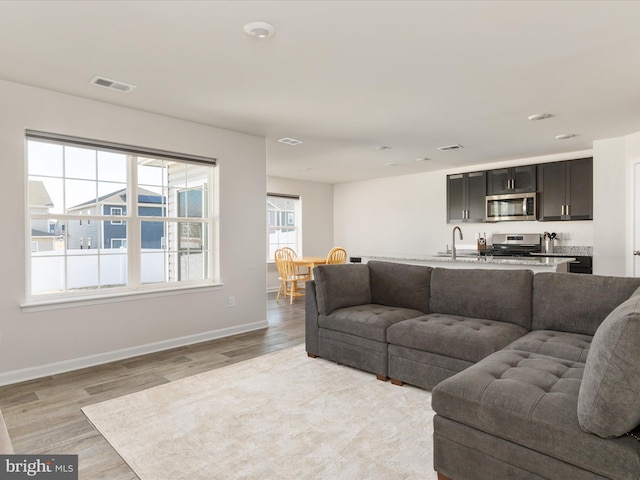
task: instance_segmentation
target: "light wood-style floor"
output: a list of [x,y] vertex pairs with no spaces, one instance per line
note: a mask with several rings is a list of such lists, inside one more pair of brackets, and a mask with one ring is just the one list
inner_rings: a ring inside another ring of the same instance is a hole
[[127,465],[88,421],[80,409],[84,406],[138,391],[303,343],[304,339],[304,298],[298,298],[291,306],[285,299],[275,304],[275,294],[268,294],[268,328],[262,330],[134,358],[0,388],[0,408],[5,418],[15,451],[22,454],[79,454],[79,480],[134,480],[138,478]]

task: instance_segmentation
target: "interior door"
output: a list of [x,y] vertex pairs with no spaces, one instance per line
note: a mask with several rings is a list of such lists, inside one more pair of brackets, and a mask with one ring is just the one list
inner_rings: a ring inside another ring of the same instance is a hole
[[633,197],[633,277],[640,277],[640,162],[634,164],[634,174]]

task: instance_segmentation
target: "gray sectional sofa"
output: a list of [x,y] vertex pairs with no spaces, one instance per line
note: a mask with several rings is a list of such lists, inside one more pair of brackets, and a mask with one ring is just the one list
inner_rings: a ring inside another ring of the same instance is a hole
[[434,417],[434,465],[440,479],[465,480],[529,479],[588,480],[597,479],[628,480],[640,478],[640,433],[637,429],[640,418],[640,279],[557,273],[533,273],[527,270],[446,269],[371,261],[367,264],[317,266],[306,290],[306,348],[309,356],[317,356],[373,373],[396,384],[406,383],[432,390]]

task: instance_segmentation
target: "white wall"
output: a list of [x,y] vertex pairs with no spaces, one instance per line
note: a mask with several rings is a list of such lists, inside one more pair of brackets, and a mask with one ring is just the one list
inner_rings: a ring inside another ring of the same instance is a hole
[[[333,222],[333,185],[325,183],[304,181],[268,176],[267,181],[267,192],[272,193],[299,195],[301,200],[302,232],[302,248],[298,255],[317,256],[325,256],[334,245]],[[277,291],[279,285],[277,271],[274,263],[269,263],[267,270],[267,287],[269,291]]]
[[626,167],[626,142],[624,137],[594,141],[594,273],[605,275],[625,275],[626,271],[625,249],[626,235],[626,194],[627,188]]
[[[3,175],[3,187],[0,191],[0,203],[5,206],[0,247],[3,269],[0,292],[0,384],[38,376],[111,359],[266,326],[265,235],[266,147],[264,138],[247,135],[8,82],[0,81],[0,159]],[[25,269],[24,211],[25,188],[24,136],[25,128],[217,158],[219,162],[220,276],[224,286],[219,289],[88,306],[40,311],[23,312],[19,305],[24,301]],[[228,296],[235,296],[237,307],[228,308]]]
[[[448,170],[366,181],[338,184],[334,186],[334,216],[335,242],[345,247],[351,255],[418,254],[432,254],[445,249],[452,241],[452,225],[446,224],[446,174],[475,170],[485,170],[507,166],[521,165],[587,157],[591,156],[591,150],[482,165],[466,169]],[[593,246],[593,221],[553,222],[517,221],[511,222],[468,224],[460,225],[464,235],[463,242],[457,241],[457,246],[475,248],[475,233],[486,233],[489,238],[494,233],[541,233],[545,231],[553,231],[562,235],[558,245]]]

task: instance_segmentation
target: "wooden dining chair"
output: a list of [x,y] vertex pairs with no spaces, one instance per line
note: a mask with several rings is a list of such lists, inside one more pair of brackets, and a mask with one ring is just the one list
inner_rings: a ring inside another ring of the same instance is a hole
[[327,258],[327,264],[342,264],[346,263],[346,250],[341,247],[334,247],[329,251]]
[[298,274],[290,252],[285,249],[278,249],[274,254],[275,261],[278,269],[280,285],[276,300],[277,304],[281,296],[289,297],[291,305],[295,297],[304,296],[304,286],[300,287],[298,282],[305,282],[310,276]]

